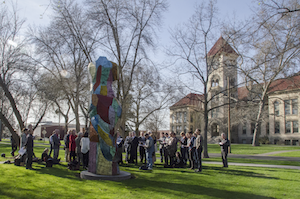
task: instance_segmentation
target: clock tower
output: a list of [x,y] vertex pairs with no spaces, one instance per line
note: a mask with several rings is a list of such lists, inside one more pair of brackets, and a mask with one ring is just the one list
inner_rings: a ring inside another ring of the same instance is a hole
[[221,36],[208,53],[209,74],[208,79],[208,92],[209,108],[219,107],[210,111],[208,118],[209,118],[209,130],[211,137],[218,136],[223,132],[226,133],[227,126],[226,121],[228,117],[228,106],[224,106],[228,101],[228,87],[230,91],[230,97],[232,100],[237,99],[238,95],[237,90],[237,61],[238,55],[233,48],[229,45],[225,39]]

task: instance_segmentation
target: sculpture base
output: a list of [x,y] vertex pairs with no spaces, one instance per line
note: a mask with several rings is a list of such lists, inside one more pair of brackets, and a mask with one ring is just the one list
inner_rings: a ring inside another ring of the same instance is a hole
[[112,176],[106,175],[100,175],[96,174],[86,171],[82,171],[80,174],[80,178],[90,180],[102,180],[119,181],[126,180],[131,178],[131,174],[127,172],[123,171],[122,172],[121,170],[119,175],[110,175]]

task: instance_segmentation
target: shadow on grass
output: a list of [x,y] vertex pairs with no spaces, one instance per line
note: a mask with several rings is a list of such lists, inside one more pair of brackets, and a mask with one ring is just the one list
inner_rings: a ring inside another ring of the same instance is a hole
[[[213,188],[214,184],[212,183],[210,187],[206,186],[192,184],[187,184],[183,182],[188,179],[184,178],[182,179],[182,183],[178,183],[172,182],[172,173],[164,176],[165,179],[171,179],[167,182],[158,181],[158,175],[150,179],[142,177],[140,177],[133,181],[134,180],[123,181],[121,182],[123,186],[128,187],[133,191],[137,191],[144,190],[155,192],[160,192],[160,194],[168,196],[174,195],[175,196],[180,196],[184,198],[188,197],[193,198],[196,196],[199,198],[202,196],[206,196],[218,198],[247,198],[270,199],[274,197],[268,197],[250,193],[246,193],[241,191],[227,191],[224,185],[224,189]],[[189,180],[194,180],[193,178]]]
[[81,170],[73,171],[69,170],[67,164],[61,164],[63,163],[58,164],[54,164],[53,167],[45,167],[47,166],[43,163],[37,163],[39,164],[35,164],[34,169],[35,167],[35,171],[41,174],[46,174],[55,176],[65,178],[77,180],[81,180],[79,177],[79,172],[80,174]]
[[[252,171],[238,170],[227,168],[220,167],[216,166],[202,166],[202,170],[201,174],[205,175],[209,175],[211,176],[216,174],[219,173],[230,175],[240,176],[249,177],[253,177],[267,179],[281,179],[279,178],[273,177],[269,177],[263,174]],[[179,168],[181,169],[175,168],[164,168],[162,167],[162,169],[166,169],[174,171],[172,172],[189,173],[194,174],[194,170],[189,170],[186,168]],[[212,174],[211,172],[209,173],[205,172],[205,170],[210,170],[214,171]],[[161,166],[158,166],[158,168],[161,167]],[[251,169],[250,167],[248,170]]]

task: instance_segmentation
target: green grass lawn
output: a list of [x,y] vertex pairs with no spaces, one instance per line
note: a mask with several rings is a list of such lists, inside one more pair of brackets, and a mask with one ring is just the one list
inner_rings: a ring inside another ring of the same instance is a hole
[[34,163],[33,166],[36,170],[27,170],[23,167],[1,164],[0,167],[0,190],[1,198],[74,198],[78,198],[82,199],[87,198],[116,198],[120,199],[125,198],[135,199],[146,198],[170,198],[174,199],[179,198],[237,198],[250,199],[257,198],[261,199],[278,198],[299,198],[300,196],[298,189],[300,185],[300,170],[294,170],[241,167],[233,166],[225,169],[220,166],[210,165],[204,165],[202,173],[195,173],[187,169],[179,169],[163,168],[160,164],[155,167],[153,171],[139,171],[137,166],[129,165],[121,166],[121,170],[129,172],[134,176],[132,179],[119,182],[103,181],[94,181],[84,180],[79,178],[79,171],[71,171],[67,170],[66,165],[55,165],[51,168],[46,168],[41,164]]
[[[13,160],[13,158],[10,153],[11,153],[11,146],[7,144],[4,144],[0,142],[0,154],[4,153],[6,154],[6,158],[0,157],[0,161]],[[41,158],[41,154],[42,154],[45,148],[49,148],[49,150],[50,150],[49,146],[39,147],[35,146],[34,148],[34,152],[36,156],[36,157]],[[60,150],[59,157],[60,158],[62,159],[60,160],[64,160],[64,150]],[[15,153],[15,156],[16,154],[17,156],[19,148]],[[53,157],[53,153],[52,151],[52,155]]]
[[[243,163],[260,164],[277,165],[283,165],[296,166],[300,166],[300,162],[296,161],[286,161],[268,160],[262,160],[252,159],[234,158],[228,157],[228,161],[230,165],[230,162],[239,163]],[[207,158],[203,158],[202,161],[207,161],[222,162],[221,155],[219,158],[215,157]]]
[[[275,151],[290,150],[300,150],[300,146],[295,146],[277,145],[262,145],[254,147],[250,144],[232,144],[231,147],[231,153],[234,154],[240,154],[251,155],[267,153]],[[208,144],[208,152],[211,153],[220,153],[220,146],[216,144]]]
[[292,157],[300,157],[300,151],[294,151],[292,152],[287,152],[276,154],[270,155],[273,156],[277,156]]
[[[157,163],[153,171],[140,171],[137,166],[125,164],[119,168],[133,174],[133,178],[121,182],[99,181],[91,181],[80,179],[79,176],[80,171],[68,171],[66,163],[55,165],[51,168],[46,168],[44,164],[33,163],[34,170],[26,170],[25,167],[19,167],[12,164],[0,164],[0,198],[89,198],[128,198],[132,199],[137,198],[205,198],[260,198],[264,199],[273,198],[300,198],[300,193],[298,189],[300,185],[300,170],[243,167],[231,166],[228,168],[222,168],[221,165],[203,164],[203,173],[195,173],[187,169],[177,169],[165,168],[159,163],[159,158],[157,158]],[[233,162],[265,164],[276,164],[300,166],[299,162],[279,161],[270,161],[230,158],[229,156],[229,162]],[[0,143],[0,153],[6,153],[10,159],[10,145]],[[37,157],[40,157],[44,148],[35,146],[34,151]],[[202,159],[205,161],[221,161],[221,158],[214,158]],[[63,161],[64,151],[60,150],[60,157]],[[0,162],[8,159],[6,158],[0,158]]]

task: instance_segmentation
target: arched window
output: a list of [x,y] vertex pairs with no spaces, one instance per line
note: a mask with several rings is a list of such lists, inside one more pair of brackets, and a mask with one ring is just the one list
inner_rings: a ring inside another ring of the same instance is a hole
[[219,86],[219,77],[217,76],[213,76],[211,82],[211,87],[214,87]]
[[275,116],[279,116],[280,112],[279,111],[279,103],[280,102],[276,101],[274,103],[274,112]]
[[211,125],[211,133],[212,131],[211,135],[212,137],[217,136],[219,136],[219,125],[215,123]]

